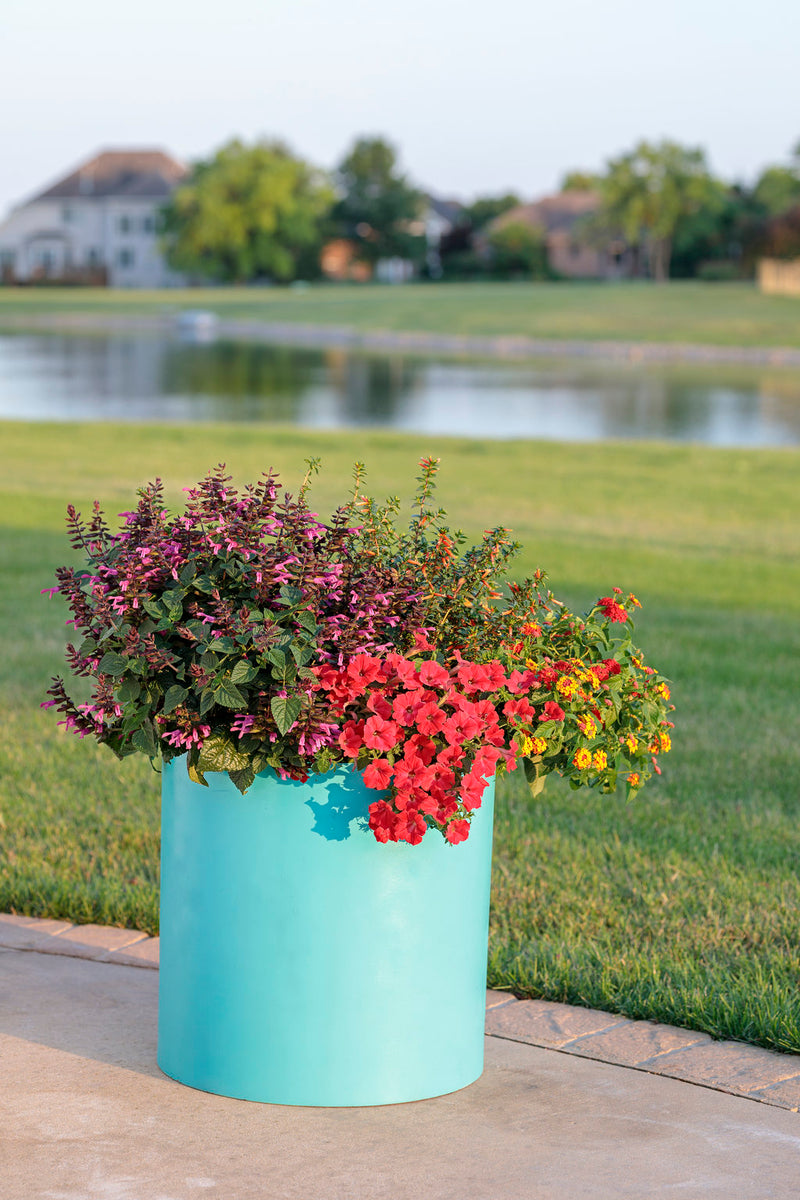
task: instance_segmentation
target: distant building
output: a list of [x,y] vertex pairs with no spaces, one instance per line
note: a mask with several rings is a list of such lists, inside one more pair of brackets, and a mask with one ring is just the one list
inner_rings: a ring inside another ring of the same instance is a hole
[[632,269],[631,251],[621,242],[610,242],[604,246],[593,245],[586,237],[584,231],[589,218],[600,208],[600,198],[595,192],[575,190],[544,197],[537,201],[512,208],[493,220],[482,232],[481,245],[477,248],[486,254],[488,247],[488,237],[492,232],[512,223],[522,222],[541,229],[544,235],[549,265],[556,274],[569,278],[617,278],[630,276]]
[[342,282],[347,281],[366,282],[370,280],[372,273],[371,265],[356,258],[357,246],[353,240],[346,238],[336,238],[326,243],[322,248],[320,255],[320,266],[323,276],[329,280]]
[[0,274],[4,281],[26,283],[42,281],[105,284],[113,287],[152,288],[180,285],[185,279],[168,268],[158,245],[159,209],[187,173],[184,166],[160,150],[109,150],[98,154],[31,199],[16,207],[0,226]]
[[459,201],[439,199],[429,195],[422,215],[427,248],[426,255],[426,267],[431,278],[438,278],[442,275],[441,246],[442,240],[452,233],[464,221],[464,207]]

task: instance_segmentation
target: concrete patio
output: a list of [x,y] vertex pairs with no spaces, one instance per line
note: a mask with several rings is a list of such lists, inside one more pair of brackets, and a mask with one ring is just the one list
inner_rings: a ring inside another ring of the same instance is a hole
[[1,1200],[250,1200],[406,1200],[502,1200],[507,1197],[553,1200],[665,1197],[796,1200],[800,1190],[800,1059],[681,1030],[575,1007],[487,994],[486,1070],[480,1080],[459,1093],[413,1104],[357,1109],[313,1109],[246,1103],[191,1090],[163,1076],[156,1064],[157,940],[129,931],[0,915],[0,1100],[4,1117],[0,1151]]

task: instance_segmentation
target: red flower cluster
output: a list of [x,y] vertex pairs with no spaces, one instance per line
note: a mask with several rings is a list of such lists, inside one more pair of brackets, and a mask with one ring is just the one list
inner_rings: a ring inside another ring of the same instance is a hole
[[487,784],[500,762],[510,769],[516,766],[516,751],[503,727],[518,715],[530,719],[534,711],[526,699],[508,700],[503,709],[507,721],[503,723],[493,698],[509,682],[501,663],[477,664],[458,658],[451,669],[432,659],[415,662],[395,652],[380,658],[366,654],[355,655],[341,670],[326,665],[315,669],[319,688],[340,711],[343,721],[339,742],[342,753],[363,768],[366,786],[391,793],[388,800],[380,799],[369,806],[369,824],[377,840],[419,843],[429,827],[435,824],[451,844],[467,838],[472,811],[480,807]]

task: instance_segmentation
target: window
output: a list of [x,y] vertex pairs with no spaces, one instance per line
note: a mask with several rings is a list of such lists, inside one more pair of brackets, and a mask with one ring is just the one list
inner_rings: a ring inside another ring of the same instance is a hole
[[154,232],[155,226],[155,222],[152,215],[145,215],[142,219],[141,227],[143,232],[149,234]]
[[61,213],[62,219],[64,223],[71,223],[75,222],[77,218],[77,214],[75,209],[68,205],[62,207]]
[[128,234],[131,230],[131,218],[127,215],[123,215],[119,217],[118,224],[119,233]]
[[99,249],[95,247],[91,247],[87,252],[87,264],[92,267],[98,266],[101,261],[101,254]]
[[122,268],[129,268],[134,266],[135,258],[134,251],[130,248],[125,247],[120,249],[118,252],[117,259],[118,266]]

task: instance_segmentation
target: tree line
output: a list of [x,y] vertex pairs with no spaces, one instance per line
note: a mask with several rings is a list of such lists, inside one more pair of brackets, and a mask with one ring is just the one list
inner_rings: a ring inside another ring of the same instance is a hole
[[[443,279],[554,277],[547,256],[546,229],[514,215],[522,200],[514,193],[480,196],[470,204],[455,207],[451,227],[437,242],[434,257],[425,228],[429,199],[401,170],[395,150],[384,138],[358,138],[333,172],[325,172],[294,154],[282,141],[229,142],[209,158],[198,162],[164,208],[162,234],[169,265],[191,277],[225,283],[286,282],[319,278],[321,248],[336,238],[346,239],[355,261],[372,267],[385,258],[412,262],[416,275]],[[726,183],[712,175],[703,150],[668,141],[644,142],[607,162],[603,172],[570,171],[562,181],[561,192],[588,191],[597,199],[588,215],[576,223],[571,237],[587,247],[623,247],[630,275],[663,280],[670,277],[743,278],[752,275],[757,256],[794,257],[800,255],[800,142],[786,163],[767,167],[752,186]]]

